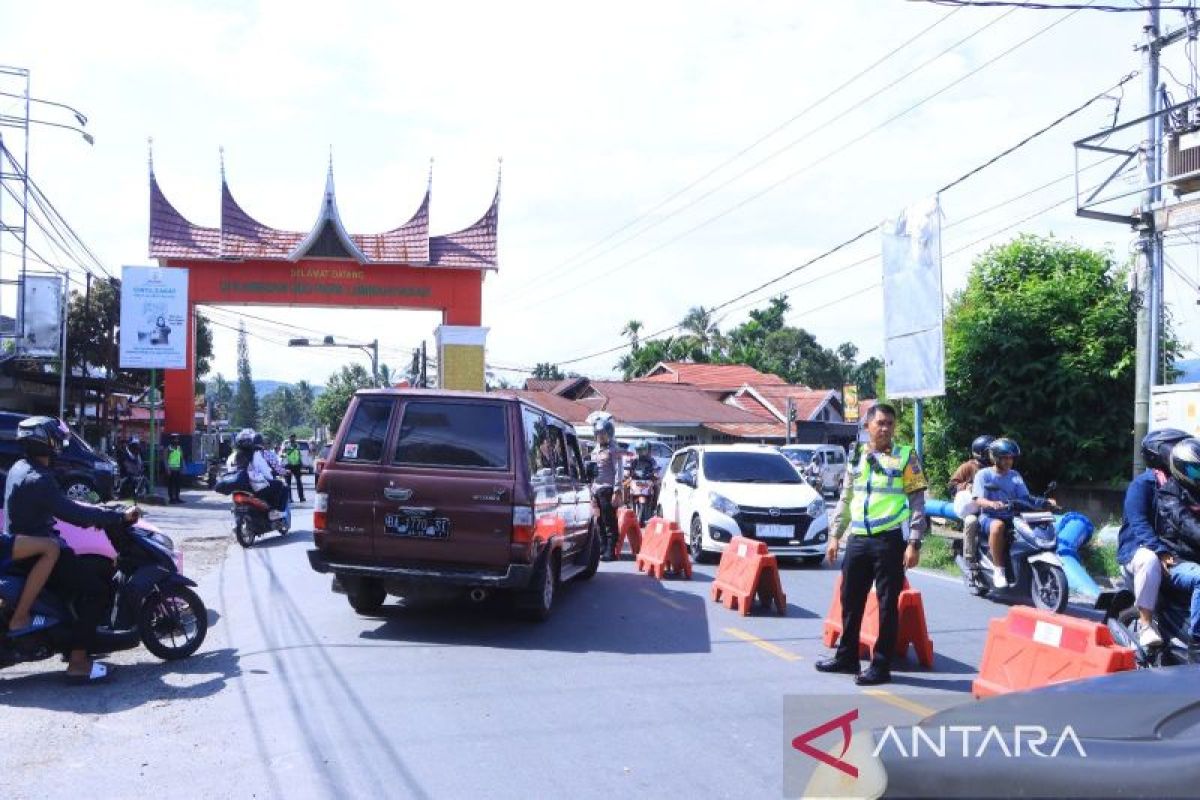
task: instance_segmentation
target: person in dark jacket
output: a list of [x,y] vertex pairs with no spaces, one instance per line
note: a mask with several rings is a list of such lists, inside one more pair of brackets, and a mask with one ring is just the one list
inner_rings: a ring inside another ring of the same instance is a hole
[[1162,429],[1148,433],[1141,443],[1141,453],[1147,469],[1130,483],[1125,493],[1122,522],[1118,536],[1117,560],[1127,581],[1132,584],[1141,625],[1139,642],[1143,648],[1162,645],[1162,637],[1153,624],[1153,614],[1156,607],[1163,573],[1160,558],[1171,552],[1156,532],[1156,499],[1159,487],[1165,484],[1169,477],[1169,460],[1172,446],[1187,438],[1186,432],[1176,429]]
[[1188,438],[1173,446],[1169,459],[1171,477],[1157,492],[1157,532],[1168,552],[1159,558],[1168,584],[1175,591],[1189,598],[1189,662],[1200,663],[1200,439]]
[[[66,496],[53,473],[52,461],[64,448],[69,432],[63,423],[52,417],[31,417],[18,424],[17,439],[26,454],[9,471],[5,488],[5,534],[59,539],[54,521],[61,520],[83,527],[108,527],[137,521],[140,512],[134,507],[121,512],[76,502]],[[60,554],[47,582],[48,588],[74,610],[75,619],[70,629],[67,675],[71,678],[83,682],[103,679],[107,674],[107,666],[91,661],[87,650],[102,619],[107,601],[108,586],[102,578],[74,557],[74,553],[60,540]]]

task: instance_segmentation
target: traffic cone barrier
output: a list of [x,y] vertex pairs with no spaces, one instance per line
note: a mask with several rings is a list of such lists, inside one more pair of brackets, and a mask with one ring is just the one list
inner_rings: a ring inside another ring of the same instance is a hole
[[1012,607],[1005,618],[991,620],[978,678],[973,682],[972,693],[978,698],[1116,672],[1135,669],[1135,649],[1117,645],[1106,625],[1028,607]]
[[692,567],[689,552],[680,527],[661,518],[652,518],[643,532],[641,547],[636,557],[636,566],[639,572],[643,572],[660,579],[669,573],[677,577],[692,578]]
[[[929,636],[923,608],[923,601],[919,590],[912,589],[906,578],[898,602],[898,628],[893,656],[905,658],[911,644],[920,664],[927,668],[932,668],[934,659],[933,643]],[[868,596],[859,635],[860,647],[860,657],[870,657],[879,635],[879,608],[877,595],[873,587]],[[826,647],[835,647],[843,632],[841,596],[842,577],[839,573],[835,585],[831,605],[823,626],[823,642]]]
[[781,584],[777,561],[774,555],[770,554],[766,543],[739,536],[733,538],[723,551],[717,573],[710,591],[712,601],[720,601],[730,610],[737,609],[742,616],[748,616],[755,596],[761,605],[768,608],[773,604],[780,615],[786,615],[786,600]]
[[636,558],[641,548],[642,540],[642,530],[639,524],[635,512],[631,509],[622,506],[618,511],[618,536],[614,556],[620,558],[625,542],[629,543],[632,555]]

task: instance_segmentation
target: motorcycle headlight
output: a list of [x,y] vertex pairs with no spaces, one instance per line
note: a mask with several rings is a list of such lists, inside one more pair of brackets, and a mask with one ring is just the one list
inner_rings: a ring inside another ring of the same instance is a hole
[[818,497],[809,504],[806,509],[807,514],[814,519],[825,513],[826,507],[824,500]]
[[709,498],[710,506],[715,510],[730,517],[734,517],[740,513],[740,508],[732,501],[722,495],[715,492],[709,492]]

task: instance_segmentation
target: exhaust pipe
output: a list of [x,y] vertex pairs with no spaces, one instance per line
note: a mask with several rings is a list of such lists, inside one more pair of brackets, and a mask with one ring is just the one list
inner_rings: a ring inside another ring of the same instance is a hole
[[485,588],[476,587],[469,590],[469,597],[472,602],[477,603],[483,602],[488,596],[488,592]]

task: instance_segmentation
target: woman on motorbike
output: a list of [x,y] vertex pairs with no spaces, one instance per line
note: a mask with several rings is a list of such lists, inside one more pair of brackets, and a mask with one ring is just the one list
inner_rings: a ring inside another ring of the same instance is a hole
[[286,506],[288,491],[283,482],[277,479],[273,470],[267,461],[259,444],[263,439],[252,429],[247,428],[240,431],[235,438],[235,449],[230,458],[230,465],[246,471],[251,488],[255,495],[267,503],[273,510],[271,514],[273,518],[277,518]]
[[980,435],[974,439],[971,445],[971,458],[959,466],[950,478],[949,487],[955,511],[963,522],[964,541],[963,552],[973,581],[977,581],[979,570],[979,536],[981,528],[980,509],[973,496],[974,481],[979,472],[991,464],[988,449],[996,439],[989,435]]
[[1169,552],[1159,557],[1169,587],[1189,598],[1189,617],[1188,628],[1190,636],[1188,658],[1190,663],[1200,663],[1200,504],[1200,440],[1188,437],[1171,448],[1169,459],[1170,479],[1159,488],[1157,500],[1157,534]]
[[1002,437],[992,442],[988,450],[993,466],[981,469],[975,477],[972,493],[976,503],[982,511],[980,518],[981,531],[986,531],[993,565],[993,584],[998,590],[1009,586],[1005,569],[1008,556],[1008,537],[1011,524],[1011,513],[1006,513],[1014,500],[1030,501],[1031,495],[1021,475],[1014,468],[1015,459],[1020,455],[1020,448],[1014,440]]

